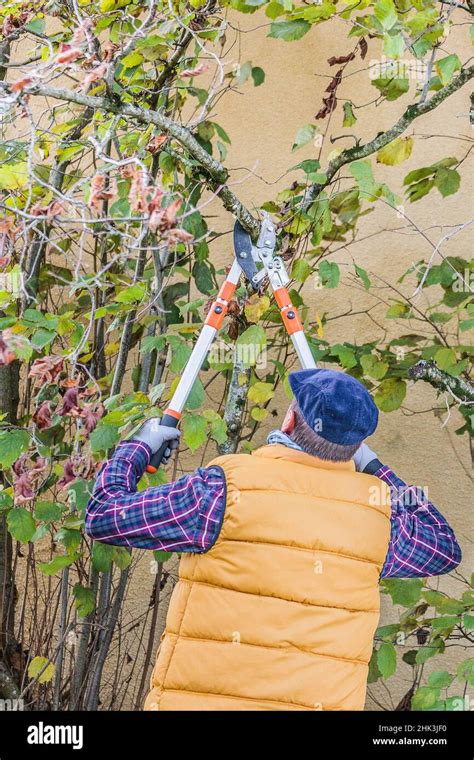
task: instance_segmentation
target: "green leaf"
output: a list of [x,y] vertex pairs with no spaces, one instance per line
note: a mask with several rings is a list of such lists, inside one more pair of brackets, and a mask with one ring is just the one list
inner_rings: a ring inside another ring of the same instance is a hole
[[392,643],[385,642],[379,648],[377,656],[377,661],[378,667],[383,677],[387,679],[392,676],[396,669],[397,659],[395,648]]
[[410,310],[409,306],[407,304],[398,302],[393,304],[389,308],[386,313],[386,318],[390,319],[399,318],[403,318],[407,316]]
[[424,598],[429,605],[434,607],[436,611],[442,615],[456,615],[461,614],[464,610],[464,606],[462,602],[456,599],[453,599],[437,591],[427,589],[423,593]]
[[411,704],[412,710],[427,710],[435,706],[439,696],[439,691],[440,690],[428,687],[419,687],[413,696]]
[[124,547],[114,547],[113,561],[117,566],[120,570],[124,570],[131,564],[132,558],[131,552]]
[[474,658],[468,658],[459,664],[456,672],[458,680],[463,681],[469,681],[470,685],[474,685]]
[[0,433],[0,463],[3,468],[10,467],[28,448],[30,438],[28,432],[24,430],[2,430]]
[[31,345],[37,350],[41,349],[53,341],[56,336],[56,333],[48,330],[40,329],[35,331],[31,338]]
[[470,630],[474,628],[474,615],[472,614],[466,613],[463,617],[463,625],[466,629]]
[[423,579],[394,579],[387,579],[383,581],[383,586],[388,592],[391,597],[393,604],[397,604],[407,608],[414,606],[419,601],[421,592],[423,588]]
[[461,622],[457,616],[441,616],[436,618],[432,621],[432,625],[433,629],[451,628]]
[[119,428],[117,425],[112,425],[99,422],[97,426],[90,436],[91,450],[93,453],[100,452],[104,452],[113,447],[120,437]]
[[214,125],[216,132],[223,142],[228,143],[226,144],[231,144],[231,140],[229,136],[225,130],[218,123],[214,122]]
[[22,507],[18,507],[10,510],[7,516],[7,523],[8,529],[13,538],[23,543],[30,541],[36,530],[36,525],[32,515],[28,510]]
[[434,186],[434,179],[425,179],[421,181],[413,184],[408,187],[406,193],[410,202],[413,203],[419,200],[429,193]]
[[274,19],[284,14],[285,10],[282,4],[279,3],[274,0],[271,1],[265,10],[265,15],[270,18]]
[[239,84],[243,85],[251,74],[252,68],[251,62],[247,61],[239,67],[237,76],[237,80]]
[[351,101],[346,101],[343,105],[343,127],[350,127],[356,123],[357,119],[354,113],[353,109],[353,105]]
[[414,142],[412,137],[402,138],[403,137],[398,137],[378,151],[377,156],[377,162],[387,165],[396,165],[408,159],[412,152]]
[[199,261],[195,261],[192,269],[192,273],[197,287],[200,292],[209,295],[214,289],[214,284],[210,267],[205,262]]
[[400,33],[387,33],[384,34],[383,51],[386,57],[392,59],[396,59],[400,58],[403,54],[405,49],[405,45],[403,37]]
[[297,132],[296,136],[295,141],[292,147],[292,152],[294,152],[300,148],[308,144],[314,137],[316,133],[316,126],[312,124],[306,124],[300,128]]
[[266,344],[266,335],[262,325],[252,325],[237,337],[236,344],[238,347],[240,358],[244,367],[249,367],[255,365],[259,359]]
[[124,68],[133,68],[143,63],[143,56],[137,52],[133,52],[121,59],[121,62]]
[[416,664],[423,664],[433,657],[439,653],[439,647],[435,645],[428,645],[420,648],[417,653],[416,658]]
[[13,500],[11,496],[4,490],[0,490],[0,513],[7,511],[13,506]]
[[365,200],[375,200],[378,189],[374,179],[371,165],[369,161],[361,161],[352,162],[349,166],[349,170],[356,180],[360,189],[361,194]]
[[156,562],[160,563],[164,563],[165,562],[173,556],[173,552],[169,552],[161,550],[154,550],[153,552],[153,556]]
[[456,369],[457,359],[455,351],[451,348],[443,347],[437,351],[434,357],[436,363],[439,368],[440,369],[447,372],[449,374],[454,374]]
[[371,80],[371,82],[388,101],[394,101],[404,94],[409,91],[409,81],[408,77],[402,77],[396,78],[389,76],[385,76]]
[[409,650],[403,654],[402,659],[403,661],[412,667],[414,667],[416,663],[416,658],[417,650]]
[[311,174],[317,171],[320,167],[320,162],[315,159],[307,159],[302,161],[296,165],[292,167],[292,171],[293,170],[301,169],[306,175]]
[[84,510],[92,494],[92,484],[83,479],[79,479],[68,486],[68,496],[70,500],[76,507],[78,511]]
[[55,673],[55,665],[46,658],[39,656],[35,656],[28,665],[28,676],[33,679],[37,679],[38,683],[42,684],[50,682],[53,678]]
[[57,542],[62,543],[65,547],[69,555],[71,555],[81,542],[82,538],[81,531],[76,529],[70,529],[64,526],[59,529],[54,537]]
[[59,555],[54,558],[48,563],[39,563],[38,565],[41,571],[44,575],[51,576],[55,574],[59,571],[75,562],[75,557],[68,555]]
[[376,638],[386,640],[393,640],[393,638],[400,630],[400,625],[397,623],[393,624],[382,626],[378,627],[376,631]]
[[54,502],[37,502],[35,506],[35,519],[48,523],[60,520],[62,516],[64,508],[62,504]]
[[188,413],[184,415],[182,422],[183,438],[185,442],[193,452],[199,448],[207,439],[207,420],[202,416]]
[[92,548],[92,566],[99,572],[109,572],[112,566],[115,547],[94,540]]
[[75,601],[77,613],[79,618],[85,618],[95,609],[95,596],[94,591],[90,588],[85,587],[80,584],[75,584],[73,588],[73,594]]
[[321,280],[322,284],[326,287],[331,288],[336,288],[339,282],[340,278],[340,271],[339,266],[335,263],[324,260],[319,263],[319,273]]
[[258,67],[252,67],[251,75],[254,83],[255,88],[256,87],[260,86],[264,82],[265,78],[265,74],[264,70],[260,67],[256,66]]
[[354,349],[352,347],[342,344],[337,344],[333,346],[332,345],[330,354],[333,356],[337,356],[342,367],[346,369],[350,369],[357,366],[357,360]]
[[271,25],[269,34],[266,36],[287,41],[292,41],[300,39],[308,32],[311,26],[307,21],[298,19],[297,20],[293,20],[277,22],[273,22]]
[[132,303],[141,301],[146,291],[146,287],[145,284],[135,284],[128,287],[119,292],[115,297],[115,301],[121,303]]
[[191,354],[192,350],[186,342],[176,336],[169,336],[169,343],[171,347],[172,357],[169,366],[171,372],[178,374],[183,370]]
[[428,686],[435,688],[445,688],[449,687],[454,679],[454,677],[446,671],[435,671],[430,674],[428,680]]
[[291,277],[299,282],[304,283],[311,274],[313,270],[309,263],[303,259],[296,259],[293,264],[291,272]]
[[375,16],[386,30],[391,29],[398,20],[396,9],[393,0],[377,0],[374,6],[374,14]]
[[[205,391],[202,382],[199,378],[196,378],[195,382],[194,382],[185,404],[185,409],[192,410],[200,408],[204,402],[206,397]],[[176,381],[178,382],[180,378],[177,376]]]
[[394,411],[400,407],[406,395],[406,382],[398,378],[387,378],[381,382],[374,395],[374,399],[378,407],[381,411],[388,412]]
[[378,679],[382,677],[382,675],[378,667],[378,652],[374,649],[372,653],[371,658],[369,663],[368,678],[368,683],[375,683]]
[[457,54],[452,54],[435,62],[435,68],[443,86],[446,86],[453,79],[454,72],[461,69],[461,62]]
[[446,197],[457,192],[460,186],[460,174],[454,169],[440,167],[436,172],[434,180],[435,185],[443,197]]
[[385,375],[388,369],[388,364],[379,360],[375,355],[369,354],[364,354],[361,358],[361,365],[364,371],[364,373],[376,380],[381,380]]
[[213,409],[208,409],[203,411],[203,416],[210,425],[211,431],[211,437],[219,444],[223,443],[227,437],[227,425],[224,419]]
[[355,271],[362,281],[366,290],[369,290],[371,286],[371,282],[365,269],[364,269],[356,264],[355,265]]
[[430,321],[444,324],[454,317],[453,313],[445,312],[430,312]]

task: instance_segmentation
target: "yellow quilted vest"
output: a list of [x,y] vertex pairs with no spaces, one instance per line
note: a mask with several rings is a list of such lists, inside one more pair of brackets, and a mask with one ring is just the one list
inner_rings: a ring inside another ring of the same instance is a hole
[[368,667],[374,634],[379,618],[379,576],[387,551],[390,529],[390,503],[385,484],[373,476],[355,472],[353,463],[328,463],[280,444],[258,448],[252,455],[228,455],[213,460],[224,469],[227,487],[226,511],[220,535],[211,550],[204,554],[183,554],[180,564],[179,580],[172,597],[145,710],[360,710],[364,708]]

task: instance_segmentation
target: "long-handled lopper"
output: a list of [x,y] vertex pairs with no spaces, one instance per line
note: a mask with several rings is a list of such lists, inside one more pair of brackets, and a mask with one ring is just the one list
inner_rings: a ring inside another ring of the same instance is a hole
[[[172,427],[177,427],[187,399],[212,343],[223,322],[230,302],[238,285],[242,272],[250,282],[254,290],[259,291],[262,280],[267,276],[274,295],[285,327],[292,341],[303,369],[316,367],[298,314],[290,299],[286,286],[290,279],[281,258],[274,253],[276,241],[275,227],[267,213],[263,212],[261,229],[257,243],[253,245],[250,236],[237,220],[234,229],[234,238],[235,260],[208,313],[203,327],[170,402],[161,420],[161,424]],[[146,470],[151,473],[155,473],[161,462],[168,443],[165,443],[152,457]]]

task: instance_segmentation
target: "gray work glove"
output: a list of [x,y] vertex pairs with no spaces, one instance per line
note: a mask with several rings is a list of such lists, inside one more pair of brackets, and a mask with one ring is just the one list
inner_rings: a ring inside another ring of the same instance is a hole
[[371,450],[367,444],[363,443],[355,453],[353,458],[357,472],[363,472],[368,464],[373,460],[377,459],[377,455]]
[[169,443],[162,460],[165,465],[167,463],[172,453],[178,446],[181,433],[179,429],[162,425],[159,418],[152,418],[143,423],[143,424],[133,436],[133,440],[138,440],[147,444],[151,449],[153,454],[160,449],[165,442]]

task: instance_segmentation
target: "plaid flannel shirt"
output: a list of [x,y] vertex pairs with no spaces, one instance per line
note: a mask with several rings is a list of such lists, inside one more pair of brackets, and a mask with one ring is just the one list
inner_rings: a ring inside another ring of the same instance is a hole
[[[86,510],[86,532],[95,540],[120,546],[181,552],[204,553],[213,546],[219,534],[226,506],[226,484],[223,470],[217,466],[201,468],[172,482],[137,492],[137,484],[150,460],[151,450],[146,444],[136,441],[120,443],[112,457],[102,467]],[[390,486],[391,498],[391,533],[387,556],[380,577],[423,577],[444,574],[455,568],[461,560],[461,551],[452,530],[446,520],[417,487],[409,486],[396,476],[389,467],[382,465],[374,474]]]

